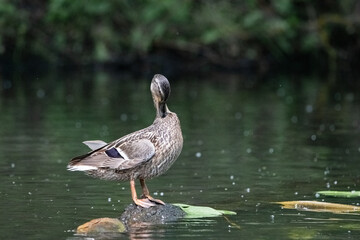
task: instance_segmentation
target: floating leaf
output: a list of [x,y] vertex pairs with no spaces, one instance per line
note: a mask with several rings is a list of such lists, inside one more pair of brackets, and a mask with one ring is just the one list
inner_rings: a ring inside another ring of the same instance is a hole
[[217,210],[210,207],[196,206],[188,205],[186,204],[176,203],[172,205],[174,205],[180,207],[186,214],[185,218],[197,218],[210,217],[214,217],[224,215],[236,215],[236,212],[224,210]]
[[360,212],[360,207],[358,207],[350,205],[331,203],[326,202],[310,201],[285,201],[283,202],[276,202],[277,204],[281,204],[283,208],[288,209],[295,209],[305,211],[323,212],[342,213]]
[[327,196],[336,197],[353,198],[360,197],[360,191],[319,191],[316,193],[322,195]]

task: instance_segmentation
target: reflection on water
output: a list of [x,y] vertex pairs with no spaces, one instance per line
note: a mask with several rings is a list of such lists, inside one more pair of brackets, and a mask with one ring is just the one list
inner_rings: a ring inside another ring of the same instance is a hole
[[[153,195],[157,195],[167,202],[179,202],[237,211],[238,216],[229,216],[230,221],[242,228],[236,228],[223,218],[196,220],[185,220],[158,226],[143,227],[121,236],[136,238],[208,238],[256,238],[325,239],[359,237],[359,227],[357,216],[306,212],[282,209],[270,202],[297,200],[317,200],[314,193],[320,190],[359,190],[360,124],[360,107],[359,86],[343,81],[337,84],[314,77],[277,76],[261,82],[254,78],[234,75],[211,75],[207,76],[185,77],[168,77],[172,85],[169,108],[180,116],[184,137],[184,147],[180,158],[165,175],[148,182]],[[127,75],[101,72],[62,74],[54,73],[38,75],[1,76],[0,107],[0,167],[1,171],[0,200],[1,211],[0,226],[3,240],[23,237],[59,239],[73,238],[73,230],[79,225],[94,218],[119,216],[122,211],[131,201],[128,183],[107,182],[90,178],[80,173],[66,172],[66,166],[69,159],[88,150],[81,141],[92,139],[113,140],[123,135],[151,124],[155,115],[149,90],[149,84],[152,76],[136,78]],[[323,198],[327,201],[358,205],[357,199],[340,199]]]

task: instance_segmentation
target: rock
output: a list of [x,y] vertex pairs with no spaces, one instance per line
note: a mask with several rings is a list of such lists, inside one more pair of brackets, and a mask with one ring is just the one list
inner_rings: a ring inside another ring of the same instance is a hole
[[186,213],[179,207],[170,204],[162,205],[158,205],[148,208],[144,208],[137,206],[131,203],[125,210],[120,217],[120,219],[124,224],[127,228],[131,228],[132,226],[136,226],[143,223],[160,224],[165,222],[169,222],[174,221],[185,216]]
[[120,233],[125,232],[134,227],[140,226],[144,224],[161,224],[167,222],[174,221],[185,216],[185,212],[179,207],[170,204],[162,205],[157,205],[149,208],[145,208],[130,204],[125,210],[119,218],[102,218],[94,219],[82,225],[77,228],[77,234],[86,234],[113,233]]
[[125,225],[118,219],[116,218],[97,218],[99,219],[94,219],[84,224],[83,224],[77,228],[77,233],[80,234],[87,234],[100,233],[113,232],[117,232],[121,233],[126,231]]
[[180,218],[191,218],[214,217],[224,215],[236,215],[236,212],[222,210],[218,210],[208,207],[185,205],[187,204],[174,204],[158,205],[148,208],[144,208],[130,203],[119,218],[100,218],[92,220],[78,227],[76,232],[79,234],[88,234],[115,233],[120,233],[128,231],[134,228],[150,224],[161,224],[168,222],[175,221]]

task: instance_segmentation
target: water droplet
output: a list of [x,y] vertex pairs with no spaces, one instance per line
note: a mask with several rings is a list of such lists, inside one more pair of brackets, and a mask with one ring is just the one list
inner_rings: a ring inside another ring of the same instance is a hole
[[235,185],[237,183],[233,182],[232,181],[232,185]]
[[122,115],[121,113],[120,119],[125,122],[125,120],[126,122],[128,118],[127,114],[123,113]]
[[252,151],[252,149],[251,148],[247,148],[246,151],[247,153],[251,153]]
[[320,196],[319,192],[318,194],[317,192],[315,195],[316,198],[319,198]]
[[194,155],[198,158],[200,158],[202,154],[200,153],[202,152],[198,152]]
[[164,193],[162,192],[160,192],[160,196],[164,196]]
[[273,148],[269,148],[269,152],[271,155],[274,151],[274,149]]
[[312,141],[316,141],[317,137],[314,133],[312,136],[311,134],[311,139]]
[[309,104],[307,105],[306,105],[305,109],[307,113],[309,113],[313,112],[313,106]]
[[81,128],[82,127],[82,123],[79,121],[78,120],[75,124],[76,129],[77,128]]
[[108,201],[109,202],[111,202],[111,198],[109,196]]
[[32,193],[30,192],[28,192],[28,195],[32,195]]
[[252,134],[252,131],[250,130],[244,130],[243,135],[247,137],[248,136]]
[[326,183],[326,188],[330,188],[331,186],[329,182]]
[[298,117],[294,115],[294,116],[291,117],[291,122],[293,123],[297,123],[298,121]]
[[11,163],[11,168],[15,168],[15,163]]
[[36,93],[37,97],[41,99],[42,98],[45,96],[45,91],[42,89],[38,89]]
[[235,115],[235,119],[240,120],[242,118],[242,114],[240,112],[236,112]]
[[334,183],[334,185],[337,185],[338,181],[335,180]]
[[158,192],[154,192],[153,195],[157,196],[158,194]]
[[246,192],[250,193],[250,188],[248,188],[247,187]]
[[298,195],[298,192],[295,192],[294,195]]
[[233,180],[234,178],[233,174],[232,176],[231,174],[230,179]]

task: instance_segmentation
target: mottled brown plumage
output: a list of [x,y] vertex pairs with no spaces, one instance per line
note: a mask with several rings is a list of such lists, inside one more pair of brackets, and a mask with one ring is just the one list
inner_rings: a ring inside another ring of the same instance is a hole
[[[108,144],[102,141],[88,141],[83,142],[90,147],[93,151],[81,156],[73,158],[68,165],[68,169],[74,171],[82,171],[91,176],[102,179],[120,181],[130,180],[133,201],[138,205],[145,207],[153,206],[157,203],[164,204],[161,200],[154,199],[150,196],[144,180],[158,176],[166,172],[178,157],[182,149],[183,141],[180,123],[177,115],[168,109],[166,102],[170,94],[170,85],[167,79],[162,75],[156,74],[153,79],[150,87],[156,111],[156,118],[151,126],[129,134]],[[138,199],[136,193],[134,180],[139,179],[142,187],[144,198]]]

